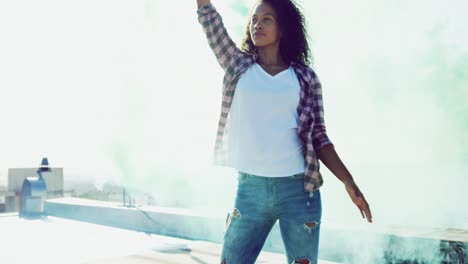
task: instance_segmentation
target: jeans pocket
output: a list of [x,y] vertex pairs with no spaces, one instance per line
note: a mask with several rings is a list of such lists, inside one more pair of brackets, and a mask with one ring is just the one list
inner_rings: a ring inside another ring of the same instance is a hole
[[244,183],[248,180],[249,176],[249,175],[245,173],[239,172],[238,175],[238,182],[240,183]]

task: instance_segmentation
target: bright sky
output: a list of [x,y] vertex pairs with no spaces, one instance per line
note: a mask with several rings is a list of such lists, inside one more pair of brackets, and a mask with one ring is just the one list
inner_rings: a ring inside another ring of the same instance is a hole
[[[171,199],[170,190],[184,185],[195,197],[220,174],[233,174],[211,166],[211,156],[215,138],[221,95],[222,72],[208,46],[196,16],[196,1],[104,0],[95,1],[43,0],[11,0],[0,2],[0,119],[3,123],[0,141],[0,183],[5,181],[8,168],[36,166],[45,155],[53,166],[64,167],[66,177],[92,179],[99,182],[110,179],[168,195],[165,199]],[[376,206],[376,214],[382,220],[389,215],[394,215],[392,221],[413,223],[412,214],[425,214],[433,205],[440,211],[431,224],[468,224],[467,212],[456,220],[444,218],[459,211],[458,202],[467,200],[466,183],[468,152],[468,89],[468,40],[464,32],[468,23],[464,10],[468,10],[468,2],[459,0],[441,1],[317,1],[302,1],[309,26],[316,70],[324,88],[325,112],[329,135],[346,164]],[[213,0],[234,40],[239,43],[252,1]],[[323,167],[330,206],[341,210],[325,212],[331,218],[341,215],[359,217],[331,173]],[[170,173],[182,176],[183,182],[170,182]],[[401,214],[394,214],[402,203],[409,204]],[[220,179],[214,186],[225,187]]]

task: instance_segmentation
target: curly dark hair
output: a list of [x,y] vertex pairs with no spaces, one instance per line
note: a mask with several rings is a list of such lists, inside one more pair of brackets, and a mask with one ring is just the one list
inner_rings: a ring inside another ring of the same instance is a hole
[[[285,62],[289,64],[289,63],[293,62],[305,65],[310,65],[311,61],[311,55],[307,39],[306,24],[305,18],[299,8],[299,5],[293,0],[260,0],[256,3],[269,3],[277,13],[277,19],[279,28],[283,33],[280,43],[279,49],[280,55]],[[256,47],[252,41],[250,31],[251,19],[249,19],[245,32],[241,47],[242,50],[250,54],[254,54],[257,52]]]

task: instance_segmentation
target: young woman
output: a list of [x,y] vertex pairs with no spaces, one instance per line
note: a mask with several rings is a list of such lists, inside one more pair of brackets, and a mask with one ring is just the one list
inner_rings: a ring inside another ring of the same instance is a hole
[[292,0],[268,0],[258,1],[251,14],[241,49],[237,48],[223,25],[221,17],[210,0],[198,0],[198,19],[207,37],[210,46],[224,72],[222,106],[215,149],[215,164],[234,167],[238,172],[238,184],[234,210],[228,215],[220,263],[237,264],[249,264],[255,262],[273,225],[279,220],[280,229],[286,252],[287,263],[317,263],[321,214],[320,188],[323,182],[319,167],[319,159],[343,183],[346,190],[364,218],[371,222],[372,218],[368,204],[349,172],[341,161],[326,133],[324,118],[321,85],[315,73],[309,66],[309,52],[303,16]]

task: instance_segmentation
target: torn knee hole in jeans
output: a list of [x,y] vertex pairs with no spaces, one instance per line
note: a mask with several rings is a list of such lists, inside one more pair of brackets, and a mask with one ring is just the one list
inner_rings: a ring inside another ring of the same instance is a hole
[[308,259],[297,259],[299,260],[295,260],[292,264],[310,264],[310,260]]
[[236,208],[235,208],[232,213],[232,216],[235,217],[241,217],[241,215],[240,211]]
[[304,229],[308,231],[310,231],[315,228],[319,225],[319,222],[315,222],[314,221],[310,222],[306,222],[304,225]]
[[234,208],[232,213],[228,213],[226,220],[226,229],[225,227],[226,231],[229,227],[231,223],[232,217],[240,218],[241,216],[241,215],[240,211],[236,208]]

